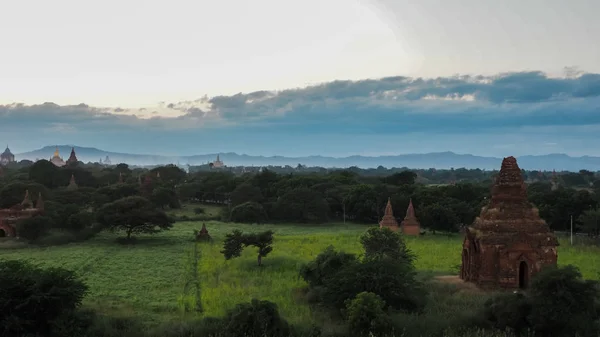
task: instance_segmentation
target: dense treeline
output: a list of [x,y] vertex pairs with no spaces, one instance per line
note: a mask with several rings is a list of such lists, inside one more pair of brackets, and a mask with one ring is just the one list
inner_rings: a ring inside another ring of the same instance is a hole
[[[143,196],[162,209],[179,207],[180,202],[214,203],[227,206],[220,220],[251,223],[316,223],[348,221],[375,224],[381,217],[389,197],[397,218],[402,219],[411,198],[423,227],[435,231],[458,231],[460,227],[472,223],[489,196],[491,185],[496,173],[463,169],[440,171],[428,170],[442,177],[452,174],[460,178],[457,183],[440,185],[422,183],[423,173],[406,170],[384,176],[361,175],[359,169],[338,170],[327,173],[302,173],[278,174],[265,168],[259,172],[240,175],[221,170],[203,171],[189,174],[174,165],[157,167],[150,170],[130,169],[125,163],[110,167],[96,165],[80,165],[58,168],[47,161],[42,160],[28,166],[6,171],[0,181],[0,207],[9,207],[20,202],[27,188],[34,197],[39,193],[50,202],[49,206],[65,216],[57,222],[67,222],[67,214],[77,213],[76,209],[113,202],[126,197]],[[524,172],[524,176],[543,177],[528,184],[528,197],[553,230],[568,231],[572,217],[576,230],[598,236],[599,199],[600,185],[594,173],[582,170],[578,173],[561,174],[555,179],[548,179],[536,172]],[[79,188],[75,190],[66,189],[72,176]],[[586,184],[588,188],[567,187]],[[476,177],[473,181],[467,181],[470,176]]]
[[[381,217],[389,197],[397,218],[402,218],[411,198],[423,227],[443,231],[456,231],[462,226],[472,223],[489,196],[493,177],[483,182],[462,182],[446,185],[429,185],[418,183],[416,174],[411,171],[404,171],[382,177],[365,177],[349,171],[339,171],[327,174],[295,174],[279,175],[266,169],[259,173],[237,176],[230,173],[216,172],[189,174],[187,181],[177,185],[181,200],[209,203],[219,203],[228,205],[234,220],[241,222],[275,222],[316,223],[331,221],[351,221],[365,223],[376,223]],[[540,181],[528,184],[529,200],[537,207],[552,229],[560,231],[569,230],[571,216],[577,229],[597,234],[596,211],[599,199],[594,189],[577,189]]]

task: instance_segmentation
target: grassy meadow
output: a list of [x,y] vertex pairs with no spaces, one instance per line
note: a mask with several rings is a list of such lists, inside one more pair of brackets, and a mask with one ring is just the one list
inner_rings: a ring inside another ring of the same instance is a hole
[[[300,289],[306,284],[298,275],[299,266],[313,259],[327,246],[333,245],[336,249],[359,254],[361,250],[359,238],[368,226],[333,224],[314,226],[276,225],[244,225],[207,221],[206,225],[215,242],[199,244],[201,256],[199,270],[202,293],[202,304],[207,316],[219,316],[236,304],[258,298],[276,302],[283,316],[293,323],[319,322],[321,315],[314,315],[304,301]],[[87,242],[44,248],[0,249],[0,259],[25,259],[47,266],[57,266],[75,270],[91,288],[84,305],[112,315],[139,317],[150,325],[194,316],[183,313],[184,285],[187,279],[188,256],[193,246],[193,229],[201,229],[202,221],[183,221],[175,224],[173,229],[153,236],[139,236],[138,244],[126,246],[115,243],[116,234],[102,233]],[[406,238],[407,244],[418,256],[416,267],[425,274],[457,274],[461,259],[460,254],[461,236],[429,235]],[[234,229],[245,231],[261,231],[270,229],[275,232],[274,251],[263,260],[264,267],[257,267],[255,250],[249,246],[240,257],[226,262],[220,251],[225,234]],[[487,298],[485,294],[474,292],[468,296],[449,285],[431,288],[432,305],[427,309],[430,314],[440,316],[468,309]],[[559,249],[559,265],[573,264],[579,267],[585,278],[598,279],[600,275],[600,247],[571,245],[565,239]]]

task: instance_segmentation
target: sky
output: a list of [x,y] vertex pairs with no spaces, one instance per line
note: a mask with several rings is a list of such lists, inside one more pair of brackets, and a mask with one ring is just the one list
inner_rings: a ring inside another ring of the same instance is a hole
[[593,0],[418,0],[285,0],[162,1],[144,0],[106,0],[101,2],[24,0],[0,2],[0,133],[0,137],[16,154],[53,144],[74,144],[121,152],[181,155],[222,152],[292,156],[315,155],[344,156],[357,154],[370,155],[448,151],[496,156],[553,153],[600,156],[596,145],[600,115],[600,19],[600,2]]

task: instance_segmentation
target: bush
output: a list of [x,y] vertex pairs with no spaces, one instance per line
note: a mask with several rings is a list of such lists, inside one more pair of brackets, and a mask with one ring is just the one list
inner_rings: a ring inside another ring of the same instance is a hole
[[361,236],[360,240],[365,252],[365,259],[372,259],[389,258],[397,260],[403,260],[411,264],[415,261],[415,256],[407,247],[402,238],[399,234],[392,231],[388,228],[373,227]]
[[68,319],[73,326],[73,321],[77,318],[74,312],[79,307],[84,296],[87,291],[87,286],[75,276],[73,272],[60,268],[42,269],[23,261],[0,261],[0,314],[0,336],[23,336],[27,335],[44,336],[65,336],[57,334],[58,326],[65,326],[63,320]]
[[531,312],[531,305],[529,300],[523,294],[519,293],[515,294],[511,293],[501,294],[487,301],[484,307],[484,316],[486,320],[492,323],[493,327],[502,331],[509,330],[513,331],[516,335],[520,335],[521,333],[529,328],[528,316]]
[[198,207],[194,208],[194,214],[198,215],[203,214],[205,214],[205,209],[201,207]]
[[47,234],[49,230],[53,227],[54,222],[50,218],[43,216],[34,216],[36,217],[21,219],[16,224],[16,230],[18,236],[27,240],[31,242],[35,241]]
[[596,337],[600,331],[600,293],[597,287],[597,282],[583,280],[579,271],[573,266],[564,267],[548,267],[534,277],[529,288],[525,294],[501,294],[489,300],[485,305],[484,318],[499,330],[508,328],[518,333],[527,330],[533,330],[536,335],[547,336],[591,336]]
[[65,229],[67,229],[74,232],[78,232],[84,229],[92,226],[95,221],[95,214],[91,212],[85,211],[80,211],[68,217]]
[[422,283],[416,280],[416,273],[411,265],[401,261],[389,260],[367,260],[360,263],[350,264],[333,275],[329,275],[322,280],[325,288],[324,296],[325,302],[341,310],[347,299],[353,298],[362,292],[372,292],[378,295],[392,308],[408,312],[420,313],[426,304],[426,293]]
[[353,335],[360,336],[368,336],[371,334],[378,336],[392,332],[392,324],[390,318],[384,310],[385,302],[376,294],[369,292],[361,292],[354,299],[345,301],[346,307],[345,311],[347,318],[348,326]]
[[291,330],[289,325],[286,320],[281,317],[278,311],[277,305],[271,302],[254,299],[249,303],[238,304],[235,308],[228,312],[224,320],[225,323],[224,336],[231,337],[238,337],[242,336],[249,337],[272,337],[289,336]]
[[352,263],[356,263],[357,259],[355,255],[336,251],[333,246],[329,246],[312,261],[304,265],[300,269],[300,275],[309,285],[312,288],[323,285],[323,279],[336,273],[341,269]]

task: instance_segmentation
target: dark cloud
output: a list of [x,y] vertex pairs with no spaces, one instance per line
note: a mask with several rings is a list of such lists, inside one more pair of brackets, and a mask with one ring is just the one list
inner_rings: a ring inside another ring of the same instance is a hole
[[[428,79],[397,76],[373,80],[351,81],[335,81],[305,88],[276,91],[257,91],[246,94],[240,93],[230,96],[203,97],[190,101],[171,103],[161,102],[148,119],[122,113],[127,111],[120,108],[110,109],[96,108],[85,105],[61,106],[49,102],[31,106],[16,104],[0,106],[0,132],[22,130],[45,132],[55,137],[60,130],[68,130],[71,138],[79,131],[82,137],[90,137],[90,133],[109,134],[115,139],[126,141],[134,136],[138,140],[148,136],[148,142],[155,141],[160,135],[185,134],[193,141],[202,135],[208,141],[222,137],[229,144],[235,144],[237,139],[244,145],[250,146],[250,137],[265,139],[266,135],[278,138],[278,147],[296,137],[306,143],[321,137],[393,137],[416,133],[429,135],[429,141],[449,144],[448,137],[462,137],[467,134],[482,135],[515,133],[518,129],[529,128],[530,138],[545,144],[552,143],[557,135],[543,130],[584,130],[570,138],[596,134],[595,126],[600,124],[600,74],[583,73],[575,69],[567,69],[565,78],[552,78],[540,72],[524,72],[500,74],[496,76],[462,76]],[[179,111],[180,116],[164,117],[164,112]],[[131,112],[145,111],[142,107]]]

